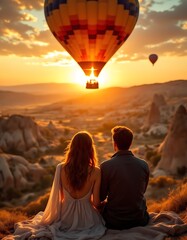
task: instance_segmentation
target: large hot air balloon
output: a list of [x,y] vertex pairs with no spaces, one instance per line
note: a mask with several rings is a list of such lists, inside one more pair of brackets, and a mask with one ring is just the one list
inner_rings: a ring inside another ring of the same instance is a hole
[[150,62],[154,65],[158,58],[158,55],[156,54],[150,54],[149,57]]
[[[137,21],[139,13],[139,4],[138,0],[45,0],[44,7],[46,20],[51,31],[55,37],[63,47],[74,59],[80,66],[86,75],[89,76],[93,73],[97,77],[106,63],[129,37]],[[98,88],[98,82],[91,78],[90,81],[87,85],[88,88]]]

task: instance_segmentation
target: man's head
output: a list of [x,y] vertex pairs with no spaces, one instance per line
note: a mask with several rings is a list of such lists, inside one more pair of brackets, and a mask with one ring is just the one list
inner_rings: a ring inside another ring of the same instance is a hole
[[130,148],[133,138],[133,134],[132,130],[131,130],[128,128],[124,126],[118,126],[114,127],[111,131],[112,132],[112,136],[114,143],[114,148],[116,145],[117,149],[118,150],[128,150]]

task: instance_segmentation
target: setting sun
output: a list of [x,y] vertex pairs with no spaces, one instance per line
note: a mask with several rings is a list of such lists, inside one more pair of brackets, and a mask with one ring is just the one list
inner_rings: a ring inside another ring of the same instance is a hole
[[75,68],[73,72],[71,78],[72,76],[72,82],[77,84],[81,84],[80,85],[85,87],[87,83],[91,81],[92,83],[94,82],[98,82],[99,84],[99,88],[107,87],[107,79],[108,75],[106,71],[102,71],[100,75],[97,78],[94,74],[94,68],[92,67],[90,76],[86,76],[84,72],[78,67],[79,68]]
[[73,74],[72,79],[73,77],[73,82],[82,85],[80,86],[85,86],[86,82],[87,82],[87,78],[83,71],[81,69],[77,68],[74,72],[73,70]]

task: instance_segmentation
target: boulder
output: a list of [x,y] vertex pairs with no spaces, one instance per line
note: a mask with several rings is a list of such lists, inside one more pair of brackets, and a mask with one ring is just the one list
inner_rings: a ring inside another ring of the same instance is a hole
[[149,135],[157,137],[165,136],[166,135],[168,130],[166,125],[159,123],[161,124],[155,124],[152,126],[150,128],[147,133]]
[[8,161],[8,157],[9,158],[7,154],[0,154],[0,174],[1,176],[0,181],[0,185],[1,189],[3,189],[7,186],[12,187],[13,189],[14,185],[14,178],[11,171],[9,167]]
[[24,158],[20,156],[1,153],[0,156],[0,186],[2,190],[3,188],[3,192],[5,192],[10,188],[16,188],[17,190],[21,190],[31,186],[41,180],[44,174],[46,174],[46,170],[43,168],[37,163],[34,164],[30,163]]
[[41,134],[39,126],[34,121],[31,117],[27,116],[17,115],[13,115],[9,117],[1,117],[0,120],[0,148],[1,148],[3,152],[10,153],[17,153],[21,155],[23,155],[24,152],[28,151],[33,148],[38,148],[38,149],[43,146],[47,145],[47,141]]

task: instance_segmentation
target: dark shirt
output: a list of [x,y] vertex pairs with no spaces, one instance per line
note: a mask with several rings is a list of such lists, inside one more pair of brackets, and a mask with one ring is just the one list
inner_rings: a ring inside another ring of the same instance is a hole
[[143,160],[134,156],[131,151],[120,150],[112,156],[110,160],[106,161],[101,164],[101,176],[102,174],[100,197],[103,202],[107,197],[107,202],[105,206],[102,214],[108,228],[117,229],[123,229],[130,228],[136,226],[145,226],[148,222],[149,216],[147,212],[146,201],[144,197],[145,192],[148,184],[149,178],[149,168],[147,163]]

